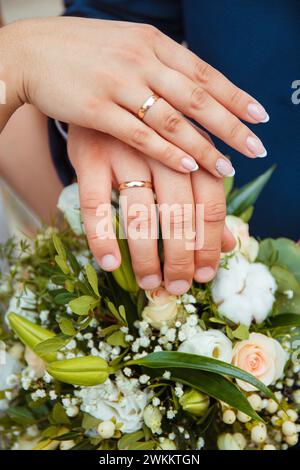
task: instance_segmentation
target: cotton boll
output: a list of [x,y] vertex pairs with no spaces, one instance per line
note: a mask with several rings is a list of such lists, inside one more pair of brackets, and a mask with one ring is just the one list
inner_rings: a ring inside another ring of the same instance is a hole
[[277,288],[276,282],[274,278],[266,266],[260,263],[254,263],[249,265],[246,281],[246,286],[251,286],[252,288],[265,289],[269,291],[274,294]]
[[249,264],[247,260],[241,255],[238,254],[228,260],[228,269],[222,268],[219,269],[216,276],[212,286],[212,293],[214,301],[218,304],[224,301],[224,299],[243,289],[246,278],[248,271]]
[[252,311],[251,306],[249,300],[247,296],[242,294],[234,294],[226,299],[219,307],[219,313],[223,316],[227,318],[235,323],[240,323],[246,326],[250,326],[252,317]]

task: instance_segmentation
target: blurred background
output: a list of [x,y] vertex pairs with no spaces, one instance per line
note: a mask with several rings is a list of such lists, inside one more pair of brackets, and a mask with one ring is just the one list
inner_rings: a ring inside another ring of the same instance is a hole
[[[0,174],[0,243],[6,240],[8,236],[13,235],[18,236],[25,233],[29,235],[35,231],[39,227],[40,223],[38,219],[31,213],[1,179]],[[2,18],[5,24],[18,19],[25,18],[47,16],[55,16],[60,14],[63,9],[63,0],[0,0],[0,10]]]

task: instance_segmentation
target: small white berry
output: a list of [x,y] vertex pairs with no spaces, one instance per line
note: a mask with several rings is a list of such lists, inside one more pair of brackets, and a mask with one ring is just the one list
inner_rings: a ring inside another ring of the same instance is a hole
[[242,433],[234,433],[233,436],[234,438],[241,450],[244,450],[246,446],[247,442],[246,439]]
[[287,409],[287,414],[290,419],[292,422],[296,422],[298,418],[298,414],[295,410],[291,409],[289,409],[288,411]]
[[60,442],[60,450],[68,450],[75,446],[75,442],[72,440],[68,440]]
[[245,423],[249,422],[251,419],[251,417],[250,417],[244,413],[240,411],[238,411],[237,416],[237,418],[240,422]]
[[268,400],[268,406],[267,404],[266,411],[271,414],[277,413],[276,412],[278,409],[278,405],[275,400],[271,399]]
[[252,428],[251,433],[251,438],[254,443],[259,444],[265,442],[267,435],[266,427],[263,423],[259,423]]
[[73,417],[77,416],[79,412],[79,408],[78,407],[74,405],[75,406],[71,406],[67,407],[66,412],[67,416],[72,417]]
[[102,421],[98,426],[97,430],[100,436],[104,439],[109,439],[113,437],[115,430],[115,424],[111,421]]
[[286,436],[285,440],[286,442],[289,446],[295,446],[298,442],[298,434],[296,433],[290,436]]
[[267,450],[272,451],[276,450],[276,447],[274,445],[268,444],[264,446],[263,449],[263,450]]
[[248,396],[248,400],[250,404],[255,411],[260,411],[262,408],[262,401],[261,397],[257,394],[250,394],[252,395]]
[[282,431],[285,436],[291,436],[295,434],[296,434],[296,426],[293,422],[288,420],[289,421],[285,421],[282,425]]
[[228,409],[223,413],[223,417],[222,418],[224,423],[227,424],[233,424],[236,420],[236,415],[233,410]]

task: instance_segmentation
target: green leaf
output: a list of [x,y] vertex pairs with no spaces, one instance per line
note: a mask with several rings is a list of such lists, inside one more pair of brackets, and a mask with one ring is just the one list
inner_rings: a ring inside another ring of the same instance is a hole
[[86,430],[88,430],[96,428],[101,421],[101,420],[98,419],[87,413],[85,413],[83,414],[82,427]]
[[97,296],[97,297],[101,296],[99,295],[98,284],[98,277],[96,272],[92,265],[88,264],[85,267],[86,274],[90,285]]
[[247,184],[241,188],[233,192],[231,196],[228,197],[227,214],[239,216],[245,212],[248,208],[254,205],[264,187],[269,180],[275,169],[275,166],[272,167],[253,181]]
[[128,450],[141,450],[139,451],[146,450],[152,450],[155,448],[156,444],[156,442],[150,440],[146,442],[139,442],[131,446],[129,446]]
[[91,311],[96,307],[98,303],[98,299],[93,298],[95,297],[84,295],[82,296],[70,301],[69,304],[70,307],[73,312],[78,315],[88,315],[90,311]]
[[196,370],[179,369],[172,370],[171,380],[181,382],[186,385],[190,386],[218,400],[226,403],[236,409],[244,413],[257,421],[263,421],[259,416],[252,408],[245,395],[234,384],[224,377],[213,373]]
[[68,274],[70,271],[67,263],[65,259],[58,255],[56,255],[55,258],[55,260],[57,264],[60,268],[61,270],[64,274]]
[[52,237],[52,239],[53,243],[58,255],[63,259],[66,260],[66,254],[65,249],[63,245],[63,244],[59,238],[55,233]]
[[137,364],[151,368],[163,368],[167,369],[174,368],[184,368],[211,372],[213,373],[227,376],[242,380],[254,386],[268,397],[274,399],[274,396],[270,389],[252,375],[228,363],[204,356],[178,352],[169,352],[165,351],[163,352],[151,353],[144,357],[135,361],[130,361],[126,364]]
[[72,440],[77,438],[83,434],[75,431],[73,431],[60,435],[61,436],[56,436],[55,439],[57,441],[61,441]]
[[108,337],[106,338],[106,342],[112,346],[118,346],[126,348],[128,345],[125,340],[125,336],[123,332],[121,331],[117,331],[113,333]]
[[240,216],[241,219],[246,223],[248,223],[250,220],[253,214],[254,210],[254,206],[251,206],[243,212]]
[[77,297],[73,294],[65,291],[58,294],[54,297],[54,302],[59,305],[65,305],[71,301],[72,300],[76,298]]
[[274,265],[276,260],[276,265],[281,265],[279,266],[285,267],[293,274],[300,284],[300,246],[291,240],[285,238],[273,239],[269,238],[264,240],[260,244],[260,248],[258,256],[258,261],[268,265]]
[[225,177],[224,180],[224,189],[226,198],[228,197],[233,187],[234,183],[234,178],[232,177]]
[[52,424],[70,424],[70,420],[67,415],[65,410],[62,404],[58,403],[56,403],[53,408],[51,415],[51,418]]
[[244,325],[239,325],[236,329],[232,331],[233,337],[240,340],[247,340],[249,337],[249,328]]
[[75,275],[78,276],[81,270],[81,267],[76,258],[71,251],[68,251],[67,257],[71,267]]
[[122,305],[121,305],[118,310],[113,303],[109,301],[107,301],[107,306],[110,311],[113,315],[118,321],[119,322],[125,325],[127,325],[126,316],[126,314],[124,306]]
[[51,278],[51,280],[54,284],[63,286],[65,285],[66,277],[67,276],[61,275],[53,275]]
[[286,268],[281,266],[275,265],[271,267],[271,272],[275,279],[278,287],[278,292],[283,293],[286,291],[291,290],[295,293],[300,294],[300,285],[293,273],[292,273]]
[[28,408],[20,406],[16,406],[14,407],[9,407],[7,411],[6,412],[11,419],[18,424],[23,425],[30,425],[34,423],[35,419],[33,415]]
[[34,352],[40,357],[45,360],[50,357],[54,357],[55,358],[51,360],[56,360],[56,354],[54,354],[65,346],[71,341],[71,337],[69,336],[59,334],[42,342],[41,342],[34,348]]
[[266,325],[268,329],[272,328],[285,327],[293,327],[300,326],[300,314],[290,314],[286,313],[286,314],[277,315],[276,317],[270,318],[268,320]]
[[71,319],[63,317],[59,322],[59,325],[61,330],[64,335],[73,336],[76,334],[76,331],[74,327]]
[[139,441],[144,438],[144,432],[142,431],[136,431],[138,432],[123,435],[121,439],[118,442],[118,449],[121,450],[127,450],[132,446],[134,445]]

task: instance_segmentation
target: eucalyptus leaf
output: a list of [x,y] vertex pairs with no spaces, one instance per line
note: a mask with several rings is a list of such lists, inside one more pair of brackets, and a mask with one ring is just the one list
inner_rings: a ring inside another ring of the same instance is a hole
[[285,314],[278,315],[276,316],[268,319],[266,326],[269,330],[269,328],[288,327],[286,326],[293,327],[300,326],[300,314],[291,314],[287,313]]
[[276,264],[287,268],[295,277],[300,284],[300,246],[291,240],[285,238],[273,239],[269,238],[264,240],[260,243],[260,247],[258,257],[258,261],[268,265],[272,265]]
[[249,328],[244,325],[239,325],[236,329],[232,331],[233,337],[240,340],[247,340],[249,337]]

